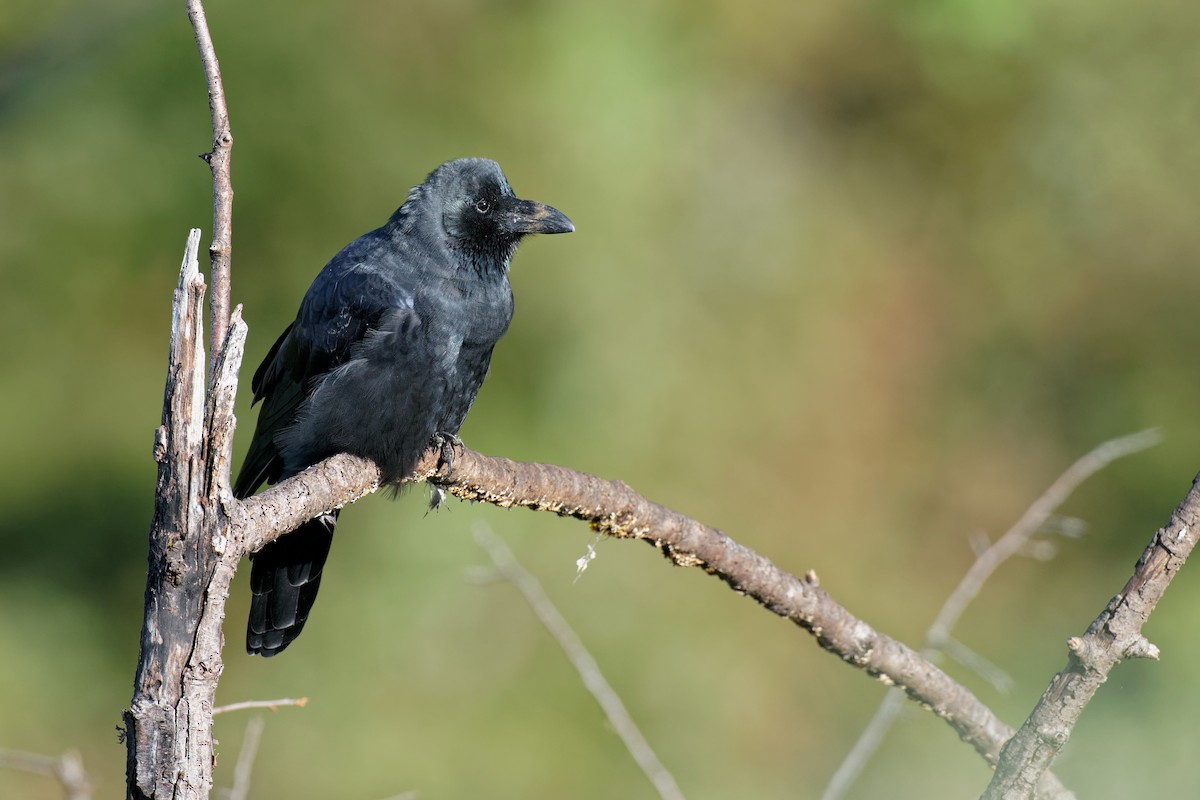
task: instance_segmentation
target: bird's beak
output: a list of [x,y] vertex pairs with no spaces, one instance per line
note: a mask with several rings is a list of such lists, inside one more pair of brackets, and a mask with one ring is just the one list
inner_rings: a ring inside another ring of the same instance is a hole
[[548,234],[573,232],[575,229],[572,222],[563,213],[552,207],[535,201],[523,200],[514,200],[505,211],[502,224],[512,234],[531,234],[535,233]]

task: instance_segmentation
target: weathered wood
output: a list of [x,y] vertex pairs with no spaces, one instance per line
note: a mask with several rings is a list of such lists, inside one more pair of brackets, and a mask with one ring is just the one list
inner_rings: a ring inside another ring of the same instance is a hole
[[1034,796],[1035,788],[1066,743],[1085,708],[1119,662],[1131,658],[1159,658],[1159,651],[1142,633],[1143,627],[1195,547],[1200,529],[1200,474],[1164,526],[1157,531],[1135,565],[1133,575],[1082,635],[1068,640],[1068,664],[1054,676],[1034,710],[1001,751],[993,779],[982,796],[986,800],[1022,800]]
[[223,351],[214,370],[214,388],[205,403],[206,380],[202,312],[205,284],[198,270],[199,229],[190,233],[173,305],[172,330],[162,423],[155,435],[154,456],[159,465],[155,509],[149,535],[149,558],[140,654],[131,706],[125,713],[127,748],[127,795],[131,798],[207,798],[212,786],[213,746],[211,717],[216,686],[221,670],[221,627],[225,596],[242,548],[230,542],[225,503],[230,500],[228,463],[234,422],[232,408],[246,331],[238,309],[233,315]]

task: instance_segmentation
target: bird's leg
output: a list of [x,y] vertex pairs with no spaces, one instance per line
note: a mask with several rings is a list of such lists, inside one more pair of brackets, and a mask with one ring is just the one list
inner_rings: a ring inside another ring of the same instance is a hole
[[[443,432],[436,432],[432,438],[431,443],[438,447],[440,452],[440,466],[444,464],[448,472],[452,469],[454,458],[454,447],[464,447],[462,440],[455,434]],[[430,492],[429,511],[435,511],[441,508],[445,501],[446,493],[444,489],[436,484],[429,483]]]
[[465,447],[460,437],[453,433],[441,432],[434,433],[433,441],[440,450],[440,465],[444,464],[447,471],[452,470],[454,459],[454,447],[463,448]]

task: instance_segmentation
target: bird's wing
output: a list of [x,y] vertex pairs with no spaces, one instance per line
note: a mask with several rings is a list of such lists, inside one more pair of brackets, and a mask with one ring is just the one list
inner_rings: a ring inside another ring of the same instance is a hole
[[254,402],[263,402],[252,441],[235,485],[235,496],[248,497],[264,482],[273,483],[283,477],[283,464],[276,441],[278,434],[294,422],[300,405],[321,377],[350,358],[356,347],[390,311],[412,308],[412,293],[397,284],[394,278],[365,263],[339,264],[335,259],[316,280],[303,301],[298,317],[277,340],[253,376]]

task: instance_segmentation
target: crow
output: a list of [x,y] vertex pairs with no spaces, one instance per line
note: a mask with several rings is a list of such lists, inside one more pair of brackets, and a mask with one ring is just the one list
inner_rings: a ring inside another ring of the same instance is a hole
[[[498,164],[488,159],[466,158],[445,162],[413,189],[385,225],[352,241],[322,269],[304,296],[296,318],[277,340],[251,379],[255,403],[262,401],[256,429],[234,488],[237,498],[249,497],[262,485],[283,480],[332,455],[344,452],[368,458],[378,464],[384,483],[396,483],[409,474],[430,443],[455,437],[486,376],[494,346],[510,325],[514,302],[507,274],[516,246],[526,234],[572,232],[573,222],[553,207],[516,197]],[[304,524],[252,554],[252,598],[246,637],[247,652],[270,657],[282,651],[301,633],[315,599],[338,515],[334,510]]]

